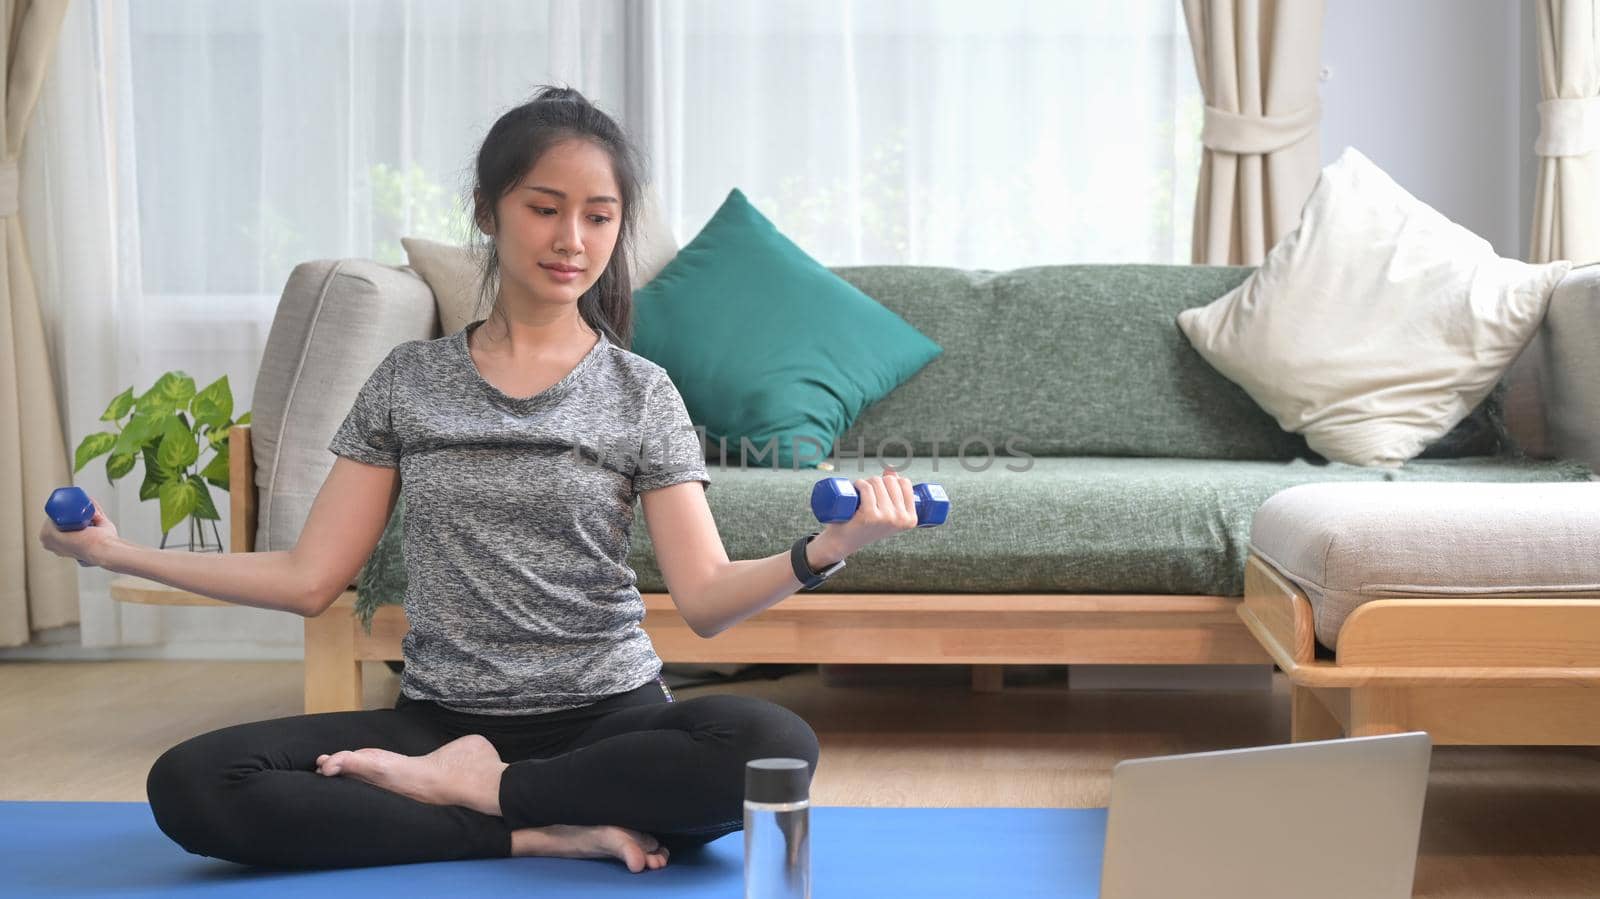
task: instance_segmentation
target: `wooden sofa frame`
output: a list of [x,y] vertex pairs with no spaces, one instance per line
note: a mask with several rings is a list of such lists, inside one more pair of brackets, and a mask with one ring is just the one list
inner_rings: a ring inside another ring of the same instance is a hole
[[1441,599],[1380,599],[1358,606],[1340,628],[1336,660],[1316,658],[1312,608],[1306,594],[1254,555],[1247,562],[1245,596],[1238,615],[1292,683],[1291,740],[1300,741],[1425,730],[1436,744],[1600,745],[1600,595],[1561,598],[1464,596]]
[[[795,596],[709,640],[695,635],[677,612],[669,594],[644,594],[645,628],[663,661],[693,663],[972,664],[975,689],[998,690],[1004,664],[1268,664],[1272,661],[1238,617],[1239,597],[1192,595],[922,594],[819,594]],[[308,713],[360,709],[362,701],[362,661],[399,659],[408,623],[399,605],[379,609],[369,634],[354,614],[355,591],[349,589],[330,609],[305,623],[305,708]],[[254,551],[258,503],[249,425],[230,430],[230,551]]]

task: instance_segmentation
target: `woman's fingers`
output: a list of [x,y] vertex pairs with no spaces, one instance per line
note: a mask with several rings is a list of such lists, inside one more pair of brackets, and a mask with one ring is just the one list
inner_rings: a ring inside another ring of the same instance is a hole
[[879,503],[870,478],[864,478],[853,481],[858,497],[858,508],[854,517],[863,520],[872,520],[877,513]]
[[908,520],[914,524],[915,518],[913,492],[911,482],[892,468],[886,468],[884,474],[879,480],[885,494],[886,508],[891,511],[893,524],[899,527],[906,527]]
[[909,526],[915,526],[917,517],[914,487],[910,479],[897,475],[896,484],[899,489],[902,510],[908,518]]
[[853,482],[859,497],[859,507],[855,517],[862,522],[890,524],[898,528],[912,527],[915,523],[915,503],[914,492],[910,481],[890,468],[886,468],[883,476],[861,479]]
[[877,490],[878,507],[883,521],[890,523],[896,522],[900,517],[900,512],[897,492],[892,485],[894,475],[891,469],[886,474],[873,479],[875,492]]

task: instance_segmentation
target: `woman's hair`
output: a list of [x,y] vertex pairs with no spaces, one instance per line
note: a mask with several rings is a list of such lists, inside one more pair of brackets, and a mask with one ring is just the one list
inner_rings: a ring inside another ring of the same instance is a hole
[[[499,199],[516,188],[547,150],[559,143],[574,139],[590,141],[608,153],[620,195],[621,211],[618,236],[611,258],[595,284],[578,299],[579,311],[585,322],[622,348],[632,348],[632,287],[630,279],[630,258],[634,249],[642,159],[617,123],[573,88],[541,86],[530,100],[502,115],[489,130],[476,157],[474,182],[471,197],[473,223],[494,222],[498,231],[497,206]],[[495,289],[500,263],[494,240],[482,236],[478,310],[496,311]]]

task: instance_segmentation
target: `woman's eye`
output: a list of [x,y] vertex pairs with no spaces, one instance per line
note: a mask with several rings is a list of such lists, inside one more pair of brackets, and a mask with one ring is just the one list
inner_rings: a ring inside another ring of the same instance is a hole
[[552,208],[544,207],[530,206],[529,208],[534,210],[538,214],[547,216],[556,214],[556,210]]
[[611,221],[610,217],[598,215],[590,216],[591,221],[598,225],[602,225]]

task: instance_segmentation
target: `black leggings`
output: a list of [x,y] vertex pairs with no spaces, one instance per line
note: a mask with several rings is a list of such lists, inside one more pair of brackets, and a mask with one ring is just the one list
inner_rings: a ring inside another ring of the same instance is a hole
[[[672,850],[699,846],[742,827],[743,763],[761,757],[801,757],[816,770],[817,739],[805,721],[780,706],[748,697],[718,694],[674,702],[662,684],[653,682],[579,709],[539,715],[493,716],[460,713],[401,696],[394,709],[304,715],[238,725],[197,736],[165,752],[154,765],[146,782],[149,801],[159,828],[189,852],[245,864],[285,868],[347,867],[508,856],[513,829],[551,825],[617,825],[650,833]],[[316,772],[316,757],[346,749],[377,748],[419,756],[468,733],[486,736],[507,764],[500,795],[503,818],[460,807],[427,804],[347,777],[326,777]]]

